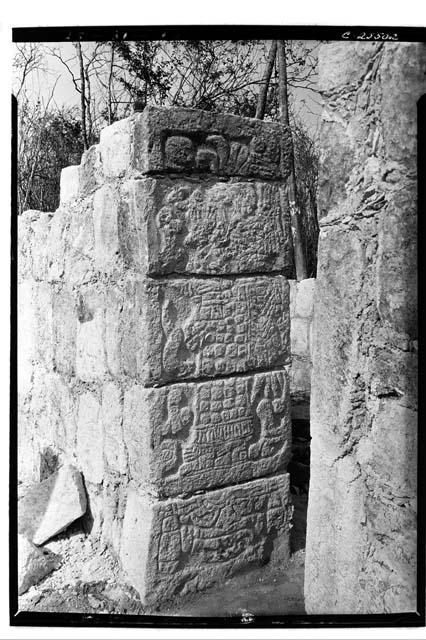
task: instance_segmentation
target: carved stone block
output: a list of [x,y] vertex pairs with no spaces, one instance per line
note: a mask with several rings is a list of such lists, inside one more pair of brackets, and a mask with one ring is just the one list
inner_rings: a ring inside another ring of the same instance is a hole
[[131,583],[138,591],[143,602],[157,603],[179,595],[201,590],[236,573],[267,561],[282,567],[289,557],[289,525],[293,508],[290,503],[288,474],[284,474],[214,491],[186,499],[175,499],[164,502],[154,500],[133,490],[129,492],[124,520],[121,549],[121,562]]
[[146,178],[125,183],[120,213],[122,251],[135,269],[151,275],[159,275],[171,273],[189,273],[222,274],[282,271],[287,275],[291,275],[293,261],[290,222],[282,185],[266,182],[216,182],[204,181],[196,183],[181,179],[177,180]]
[[60,203],[64,204],[77,198],[79,194],[79,165],[73,165],[64,168],[61,172],[60,179]]
[[285,365],[290,362],[288,284],[284,276],[231,279],[136,279],[131,276],[117,287],[91,288],[82,291],[79,304],[77,330],[77,374],[80,379],[88,381],[100,378],[109,370],[116,376],[119,371],[148,385],[180,380],[211,377],[233,373],[254,371]]
[[104,183],[104,177],[102,169],[102,160],[99,145],[93,145],[82,154],[81,162],[79,168],[79,197],[85,197],[92,193]]
[[289,129],[282,125],[228,114],[221,114],[191,109],[177,108],[172,109],[149,106],[142,112],[108,127],[101,132],[100,145],[103,172],[106,178],[119,177],[130,171],[135,175],[154,173],[209,174],[226,177],[237,176],[271,180],[285,179],[290,171],[291,146]]
[[246,278],[236,280],[220,279],[198,280],[169,280],[147,284],[149,302],[148,321],[148,333],[150,344],[154,344],[156,336],[163,336],[160,350],[149,349],[146,377],[147,382],[194,378],[249,371],[287,364],[289,360],[289,321],[288,284],[283,276]]
[[123,426],[125,439],[127,443],[130,474],[140,485],[162,496],[172,496],[244,481],[285,470],[290,455],[291,431],[288,376],[285,370],[251,376],[241,376],[199,383],[185,383],[150,389],[137,385],[125,392]]

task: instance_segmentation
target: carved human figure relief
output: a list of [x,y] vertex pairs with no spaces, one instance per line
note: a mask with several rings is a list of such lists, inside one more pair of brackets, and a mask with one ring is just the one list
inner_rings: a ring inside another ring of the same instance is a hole
[[[267,378],[261,379],[259,376],[253,386],[251,397],[251,402],[255,404],[255,409],[260,425],[260,431],[259,440],[251,445],[249,449],[249,457],[253,459],[270,456],[283,446],[283,436],[286,426],[285,422],[287,417],[285,413],[285,409],[288,396],[288,382],[287,378],[283,372],[272,372]],[[288,445],[286,439],[284,442],[283,455]],[[262,397],[258,401],[258,395],[262,392]]]
[[164,477],[170,474],[178,473],[182,460],[182,450],[189,435],[194,421],[194,413],[190,395],[183,387],[174,387],[167,393],[166,412],[164,416],[164,420],[161,425],[161,441],[156,443],[156,447],[158,452],[161,475]]
[[195,364],[188,356],[188,350],[186,346],[184,334],[182,327],[177,322],[177,313],[174,304],[169,300],[165,300],[162,307],[161,316],[163,329],[166,339],[162,352],[163,368],[166,373],[170,375],[176,374],[182,376],[187,376],[194,370]]

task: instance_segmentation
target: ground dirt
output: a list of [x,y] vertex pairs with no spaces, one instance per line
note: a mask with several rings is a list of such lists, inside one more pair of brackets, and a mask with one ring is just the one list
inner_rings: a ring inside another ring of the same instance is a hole
[[167,603],[156,610],[142,606],[137,593],[127,582],[117,562],[106,548],[102,548],[82,531],[78,522],[45,546],[62,557],[62,566],[19,598],[19,609],[34,612],[54,612],[94,614],[147,614],[188,617],[218,616],[235,616],[248,617],[264,615],[304,614],[303,587],[307,494],[293,495],[295,509],[291,541],[293,554],[288,565],[279,572],[266,565],[235,577],[202,593]]

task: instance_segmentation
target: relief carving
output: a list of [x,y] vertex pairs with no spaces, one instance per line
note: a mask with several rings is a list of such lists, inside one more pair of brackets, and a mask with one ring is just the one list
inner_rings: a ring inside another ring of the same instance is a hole
[[280,160],[281,152],[279,140],[276,135],[265,133],[259,136],[254,135],[240,139],[233,139],[223,135],[205,133],[201,134],[184,133],[186,134],[171,134],[167,136],[164,144],[163,163],[164,170],[175,172],[187,172],[210,173],[218,175],[252,175],[260,178],[275,179],[280,178]]
[[164,337],[162,356],[163,379],[176,379],[188,377],[208,376],[245,371],[277,364],[286,364],[288,357],[289,319],[286,313],[287,292],[285,279],[279,276],[272,278],[243,279],[237,282],[222,280],[174,281],[160,286],[160,296],[155,291],[152,298],[161,300],[161,320]]
[[[195,273],[234,273],[280,269],[290,264],[292,247],[289,241],[289,218],[281,203],[280,189],[277,185],[265,183],[220,183],[196,186],[182,183],[162,192],[164,186],[158,186],[159,207],[155,214],[155,224],[152,231],[155,250],[155,261],[150,268],[155,272],[162,273],[178,272]],[[225,161],[229,162],[234,157],[232,149],[229,159],[226,150],[222,150],[214,162],[220,164]],[[203,155],[203,162],[213,162],[209,155]],[[235,161],[243,157],[240,151]]]
[[167,412],[160,415],[162,420],[154,449],[160,476],[160,485],[169,492],[175,493],[219,485],[227,482],[250,479],[266,471],[274,471],[284,468],[289,453],[290,425],[288,414],[289,392],[287,374],[282,371],[254,376],[216,380],[210,383],[179,385],[167,391],[161,389],[158,402],[167,406]]
[[167,169],[179,171],[187,169],[192,169],[194,165],[195,151],[194,145],[190,138],[183,136],[171,136],[167,138],[165,145],[165,164]]
[[178,500],[163,508],[159,525],[159,540],[155,559],[158,580],[185,570],[190,573],[192,567],[230,563],[230,568],[249,562],[264,559],[267,552],[268,539],[274,528],[276,536],[287,531],[289,518],[288,491],[286,476],[282,476],[269,480],[255,481],[249,486],[221,490],[187,500]]

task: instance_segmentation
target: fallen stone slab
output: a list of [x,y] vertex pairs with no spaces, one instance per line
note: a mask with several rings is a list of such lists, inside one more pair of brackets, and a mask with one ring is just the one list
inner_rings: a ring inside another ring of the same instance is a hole
[[72,523],[86,512],[87,504],[86,494],[80,472],[69,464],[61,468],[44,481],[32,487],[18,503],[18,532],[24,535],[36,545],[40,545],[67,528]]
[[185,499],[157,500],[133,489],[129,492],[124,520],[120,554],[122,566],[132,586],[139,592],[142,603],[157,603],[204,589],[242,571],[269,562],[271,567],[283,567],[289,558],[290,524],[293,510],[290,499],[288,473],[207,492]]
[[60,566],[61,560],[59,556],[46,549],[40,549],[30,542],[24,535],[18,534],[18,594],[21,595],[27,591],[30,587],[37,584],[47,575]]

